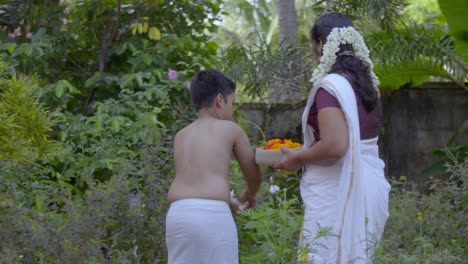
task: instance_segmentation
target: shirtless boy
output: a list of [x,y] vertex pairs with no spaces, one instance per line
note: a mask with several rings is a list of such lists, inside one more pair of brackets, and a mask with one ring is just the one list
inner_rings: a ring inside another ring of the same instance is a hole
[[174,142],[174,154],[176,175],[168,194],[168,199],[171,204],[166,221],[166,241],[168,249],[168,264],[198,263],[203,264],[220,263],[238,263],[238,245],[237,230],[229,207],[236,207],[235,201],[231,203],[228,180],[228,172],[232,153],[238,162],[247,184],[246,189],[241,193],[239,202],[248,204],[248,208],[254,207],[256,203],[256,195],[259,189],[261,182],[260,170],[255,162],[254,153],[248,138],[240,126],[233,122],[233,102],[235,98],[235,83],[226,77],[222,72],[215,70],[208,70],[198,73],[192,80],[190,86],[191,98],[198,111],[198,119],[177,133]]

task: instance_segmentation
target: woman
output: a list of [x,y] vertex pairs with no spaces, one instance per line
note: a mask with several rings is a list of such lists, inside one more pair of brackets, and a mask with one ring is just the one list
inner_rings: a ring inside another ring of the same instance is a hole
[[[361,36],[354,28],[350,19],[341,13],[329,13],[318,18],[310,32],[313,56],[319,64],[312,77],[313,87],[310,93],[302,118],[305,151],[291,152],[283,148],[284,158],[274,166],[276,169],[293,171],[304,168],[300,186],[301,195],[305,206],[303,229],[301,244],[307,251],[301,250],[300,259],[320,263],[368,263],[372,261],[373,248],[380,239],[388,214],[388,197],[390,186],[384,176],[384,163],[378,156],[377,136],[382,116],[382,107],[377,86],[379,81],[373,72],[368,50]],[[330,230],[332,235],[323,236],[321,230]]]

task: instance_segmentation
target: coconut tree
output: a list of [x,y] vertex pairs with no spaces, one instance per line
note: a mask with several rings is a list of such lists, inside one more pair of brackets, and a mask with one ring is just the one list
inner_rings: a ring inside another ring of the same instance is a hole
[[309,52],[305,49],[304,38],[297,38],[305,34],[296,34],[300,31],[304,33],[304,23],[299,19],[303,19],[303,13],[296,12],[296,4],[300,4],[302,8],[307,5],[307,1],[280,0],[270,1],[261,0],[257,1],[239,0],[235,1],[226,1],[225,6],[230,14],[223,22],[220,33],[216,39],[221,42],[222,53],[225,71],[241,83],[241,87],[246,89],[250,100],[262,94],[263,99],[269,98],[273,101],[296,100],[300,97],[300,89],[305,86],[307,73],[310,68]]
[[[298,70],[296,78],[305,81],[300,85],[307,91],[307,78],[303,74],[310,74],[313,66],[306,56],[309,44],[308,30],[317,16],[325,12],[334,11],[345,13],[351,17],[359,31],[362,32],[371,51],[371,55],[376,65],[376,72],[381,80],[381,90],[390,92],[404,85],[417,86],[431,78],[440,78],[455,82],[466,88],[464,84],[467,74],[466,40],[463,35],[464,25],[463,19],[468,7],[466,1],[460,0],[439,1],[435,0],[414,1],[410,0],[344,0],[340,1],[328,0],[295,0],[296,18],[298,23],[296,52],[302,52],[302,64],[309,70]],[[284,65],[279,62],[287,54],[297,57],[295,52],[279,52],[279,39],[272,37],[283,32],[281,28],[289,27],[286,19],[278,19],[279,15],[288,12],[287,1],[277,1],[278,7],[284,7],[284,10],[273,8],[274,1],[238,1],[229,1],[231,6],[236,6],[235,18],[238,23],[244,23],[242,27],[229,27],[233,24],[224,24],[225,28],[230,29],[232,34],[237,36],[236,43],[242,44],[235,46],[225,37],[225,44],[229,43],[241,56],[227,56],[225,65],[227,70],[232,72],[243,83],[250,94],[274,95],[271,90],[284,88],[280,80],[283,75],[274,73],[284,71],[277,67],[291,67],[291,63]],[[244,41],[241,34],[235,32],[255,32],[255,37]],[[244,19],[243,12],[248,14],[257,12],[262,13],[261,17],[250,16],[250,20]],[[250,5],[236,5],[235,2],[249,2]],[[274,25],[278,20],[278,26]],[[287,77],[292,78],[290,73]]]

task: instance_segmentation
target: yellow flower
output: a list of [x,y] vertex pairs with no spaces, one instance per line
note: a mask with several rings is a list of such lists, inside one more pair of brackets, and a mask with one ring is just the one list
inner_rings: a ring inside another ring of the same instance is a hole
[[299,261],[307,261],[308,259],[307,251],[305,247],[302,247],[300,248]]
[[417,214],[417,218],[418,220],[422,220],[423,215],[422,212],[418,212]]

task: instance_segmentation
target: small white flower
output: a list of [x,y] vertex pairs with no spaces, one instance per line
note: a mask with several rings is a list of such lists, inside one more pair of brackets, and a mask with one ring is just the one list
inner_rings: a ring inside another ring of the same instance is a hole
[[230,193],[230,198],[234,198],[235,196],[234,190],[231,190]]
[[280,189],[279,187],[275,185],[271,185],[269,191],[271,194],[274,194],[280,190]]
[[19,255],[20,258],[23,258],[23,255]]

